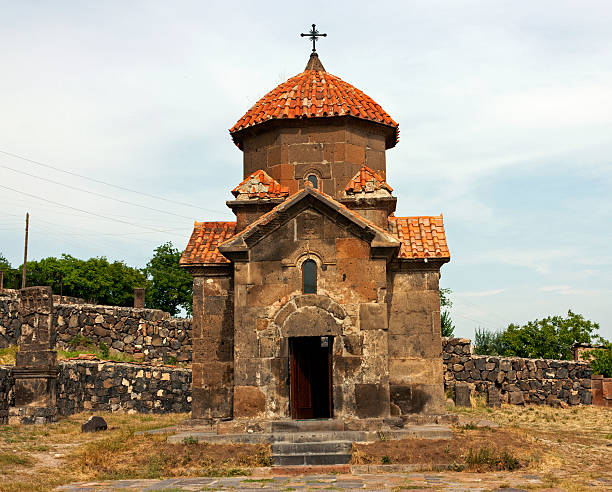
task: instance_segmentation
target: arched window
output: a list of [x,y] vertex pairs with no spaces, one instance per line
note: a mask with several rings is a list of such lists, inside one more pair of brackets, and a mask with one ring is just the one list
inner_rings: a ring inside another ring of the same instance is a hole
[[313,188],[318,188],[318,178],[316,175],[312,174],[307,177],[307,180],[312,184]]
[[302,263],[303,285],[303,294],[316,294],[317,288],[317,266],[315,261],[311,259],[307,259]]

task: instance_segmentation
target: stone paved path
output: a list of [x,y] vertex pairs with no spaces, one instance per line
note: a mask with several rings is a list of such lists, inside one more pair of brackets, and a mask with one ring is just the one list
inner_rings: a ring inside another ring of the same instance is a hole
[[[203,478],[176,478],[161,480],[124,480],[104,482],[92,482],[73,484],[60,487],[56,490],[80,492],[90,491],[94,492],[123,490],[154,491],[174,491],[181,490],[190,491],[213,490],[246,490],[263,489],[268,491],[311,490],[407,490],[430,489],[442,491],[470,491],[503,490],[507,492],[525,491],[534,489],[552,491],[562,490],[546,488],[541,478],[537,475],[521,473],[461,473],[444,472],[440,473],[396,473],[333,475],[274,476],[258,477]],[[600,479],[586,485],[601,490],[612,490],[612,480]]]

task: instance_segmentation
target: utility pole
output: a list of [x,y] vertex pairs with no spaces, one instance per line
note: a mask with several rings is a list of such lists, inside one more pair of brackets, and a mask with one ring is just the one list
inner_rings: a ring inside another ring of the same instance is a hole
[[26,213],[25,235],[24,258],[23,266],[22,271],[22,283],[21,287],[22,289],[26,287],[26,273],[27,253],[28,243],[29,221],[29,213]]

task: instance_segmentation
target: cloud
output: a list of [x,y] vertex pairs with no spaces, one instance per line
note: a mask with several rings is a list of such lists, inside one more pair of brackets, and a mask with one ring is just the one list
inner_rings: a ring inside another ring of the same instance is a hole
[[503,293],[507,291],[507,288],[500,288],[498,289],[487,290],[481,291],[477,291],[457,292],[453,292],[454,295],[458,297],[484,297],[495,296]]

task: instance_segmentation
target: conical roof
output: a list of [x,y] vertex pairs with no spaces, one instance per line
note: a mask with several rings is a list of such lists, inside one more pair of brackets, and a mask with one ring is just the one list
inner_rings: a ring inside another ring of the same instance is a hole
[[282,83],[264,96],[238,120],[236,124],[229,130],[234,140],[238,145],[240,140],[236,135],[242,130],[274,120],[312,118],[352,117],[373,122],[390,128],[394,138],[388,139],[387,147],[393,147],[397,141],[399,133],[399,126],[382,107],[366,94],[338,77],[326,72],[316,53],[313,53],[304,71]]

